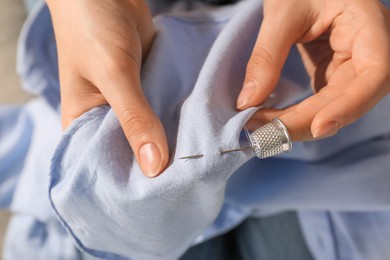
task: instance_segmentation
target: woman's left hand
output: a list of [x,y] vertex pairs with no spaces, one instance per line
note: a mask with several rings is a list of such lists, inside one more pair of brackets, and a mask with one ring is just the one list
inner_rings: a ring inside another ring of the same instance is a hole
[[237,102],[237,108],[240,110],[259,105],[270,95],[279,79],[281,71],[292,45],[297,43],[299,51],[307,71],[312,81],[312,86],[315,94],[300,103],[282,110],[268,109],[257,111],[252,120],[252,124],[256,122],[267,123],[275,117],[280,118],[285,124],[289,131],[293,141],[306,141],[330,136],[336,134],[339,129],[355,121],[368,111],[390,92],[390,12],[378,0],[288,0],[264,0],[264,18],[256,44],[247,67],[245,82]]

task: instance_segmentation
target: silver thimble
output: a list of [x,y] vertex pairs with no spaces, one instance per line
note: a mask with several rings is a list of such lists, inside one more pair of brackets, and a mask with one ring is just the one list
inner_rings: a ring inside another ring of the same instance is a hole
[[284,152],[290,152],[292,148],[292,143],[287,129],[285,125],[278,118],[274,118],[271,122],[259,128],[253,132],[249,134],[249,138],[250,144],[256,156],[262,159],[274,156]]

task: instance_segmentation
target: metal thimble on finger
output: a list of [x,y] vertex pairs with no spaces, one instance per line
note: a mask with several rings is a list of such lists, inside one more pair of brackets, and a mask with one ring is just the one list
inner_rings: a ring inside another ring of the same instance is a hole
[[270,157],[275,156],[284,152],[290,152],[292,148],[292,143],[288,131],[286,127],[280,119],[274,118],[271,122],[264,125],[248,135],[250,145],[254,152],[257,157],[262,159]]
[[[284,152],[290,152],[292,148],[292,143],[288,131],[286,127],[280,119],[274,118],[271,122],[265,125],[250,133],[245,129],[250,146],[246,147],[243,147],[220,151],[221,155],[244,150],[252,150],[258,158],[262,159],[270,157],[275,156]],[[179,159],[199,159],[204,157],[204,154],[195,154],[197,155],[192,155],[180,157]]]

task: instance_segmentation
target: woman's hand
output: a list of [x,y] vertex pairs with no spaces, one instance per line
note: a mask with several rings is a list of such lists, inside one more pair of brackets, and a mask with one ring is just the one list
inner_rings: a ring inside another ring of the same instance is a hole
[[68,127],[71,122],[85,112],[92,108],[109,103],[118,117],[125,134],[144,173],[151,178],[157,175],[167,166],[169,156],[166,138],[162,124],[153,112],[143,94],[140,79],[140,71],[141,65],[151,46],[155,32],[149,10],[144,0],[71,0],[65,1],[57,0],[47,0],[52,15],[58,49],[62,107],[62,119],[64,128]]
[[265,0],[264,7],[264,18],[257,41],[248,65],[244,86],[237,102],[237,108],[241,110],[261,104],[273,90],[279,79],[282,68],[292,45],[298,42],[298,48],[308,73],[311,77],[313,90],[315,94],[300,103],[282,110],[261,110],[256,113],[251,123],[258,121],[265,124],[275,117],[280,118],[288,128],[293,141],[306,141],[315,138],[322,138],[336,134],[339,129],[355,121],[369,110],[390,92],[390,13],[378,0],[288,0]]

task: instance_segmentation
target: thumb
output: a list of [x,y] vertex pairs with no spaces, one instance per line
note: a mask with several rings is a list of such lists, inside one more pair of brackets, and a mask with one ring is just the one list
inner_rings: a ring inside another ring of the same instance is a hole
[[164,170],[168,163],[169,155],[167,142],[165,132],[161,123],[150,107],[143,93],[140,82],[139,70],[130,65],[123,69],[114,69],[115,73],[115,87],[112,80],[108,80],[104,83],[107,84],[102,92],[107,91],[104,95],[116,114],[119,120],[128,141],[141,168],[145,175],[149,177],[155,177]]
[[276,85],[279,79],[281,71],[288,55],[292,45],[300,39],[310,26],[307,12],[306,11],[305,1],[278,1],[272,0],[264,2],[264,17],[257,40],[247,66],[245,79],[243,87],[237,100],[237,109],[243,110],[249,107],[260,105],[272,92]]

